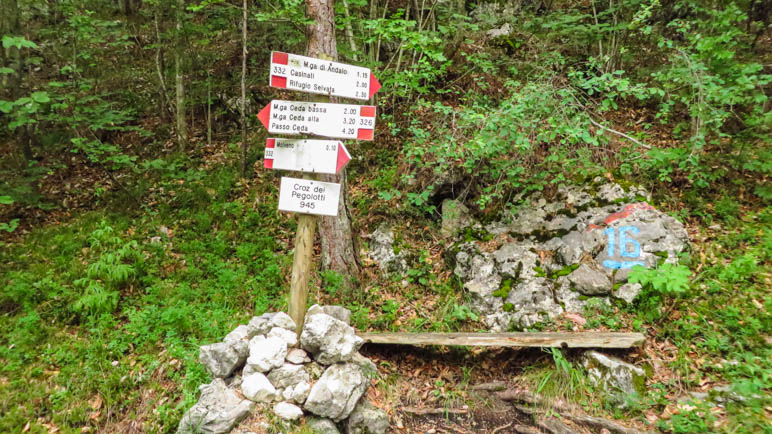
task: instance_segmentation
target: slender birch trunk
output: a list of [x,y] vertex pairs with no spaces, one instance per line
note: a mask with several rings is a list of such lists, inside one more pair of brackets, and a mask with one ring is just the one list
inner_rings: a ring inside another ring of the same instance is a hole
[[247,44],[247,0],[243,0],[242,33],[242,60],[241,83],[241,137],[242,141],[241,148],[241,176],[245,178],[247,169],[247,147],[246,124],[246,98]]
[[187,140],[187,134],[185,116],[185,101],[183,77],[183,67],[182,63],[183,47],[182,23],[184,8],[184,0],[176,0],[176,36],[175,59],[175,73],[176,95],[176,116],[177,138],[180,150],[184,151]]

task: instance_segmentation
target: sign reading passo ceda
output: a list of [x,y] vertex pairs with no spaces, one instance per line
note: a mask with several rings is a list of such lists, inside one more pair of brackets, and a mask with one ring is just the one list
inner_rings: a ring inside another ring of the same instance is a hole
[[274,100],[260,111],[257,117],[267,129],[269,133],[289,135],[313,135],[334,138],[368,140],[372,140],[374,136],[376,110],[374,106],[363,106],[347,104],[321,103]]

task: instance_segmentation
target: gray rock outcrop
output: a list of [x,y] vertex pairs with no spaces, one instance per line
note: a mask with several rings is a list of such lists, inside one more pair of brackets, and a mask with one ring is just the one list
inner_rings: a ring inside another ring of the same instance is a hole
[[371,259],[375,261],[384,272],[393,273],[401,273],[407,270],[407,261],[404,252],[395,253],[394,248],[394,239],[393,230],[389,227],[385,225],[381,225],[369,236],[369,250],[368,254]]
[[573,287],[582,294],[591,296],[596,295],[606,295],[610,293],[612,288],[612,283],[607,274],[602,271],[598,268],[587,264],[582,264],[568,276],[568,280]]
[[613,295],[614,297],[625,301],[626,303],[631,304],[639,294],[642,289],[642,285],[639,283],[626,283],[618,288]]
[[445,237],[450,237],[455,235],[467,227],[474,225],[475,223],[468,208],[460,201],[447,199],[442,202],[441,211],[442,215],[441,228],[441,235]]
[[650,198],[650,194],[640,187],[624,188],[599,177],[589,185],[560,187],[554,200],[549,202],[537,194],[514,211],[506,213],[500,221],[488,224],[485,228],[498,242],[459,241],[454,247],[453,263],[454,273],[461,281],[468,296],[470,309],[480,315],[491,331],[528,328],[564,313],[582,313],[588,301],[595,299],[607,304],[610,296],[632,303],[641,286],[626,284],[631,268],[638,265],[653,269],[661,263],[677,263],[679,254],[688,248],[688,235],[683,225],[672,217],[655,209],[647,203],[634,201]]

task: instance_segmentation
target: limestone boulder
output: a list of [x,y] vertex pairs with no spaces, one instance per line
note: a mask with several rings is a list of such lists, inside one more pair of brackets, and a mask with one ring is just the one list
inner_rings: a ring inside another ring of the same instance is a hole
[[643,369],[614,357],[603,354],[597,351],[586,351],[582,357],[582,363],[588,374],[588,378],[593,385],[601,389],[606,395],[606,400],[623,408],[628,398],[643,395],[645,391],[646,374]]
[[323,313],[331,316],[349,325],[350,325],[351,311],[341,306],[329,305],[322,306],[315,304],[309,308],[306,314],[306,317],[317,314]]
[[296,324],[289,316],[289,315],[283,312],[274,312],[270,313],[266,313],[252,318],[247,326],[248,334],[248,338],[252,338],[258,335],[265,335],[272,329],[275,327],[280,327],[292,331],[296,330]]
[[307,424],[308,426],[314,434],[341,434],[335,422],[329,419],[325,418],[318,418],[314,417],[308,419]]
[[568,275],[568,280],[577,291],[585,295],[606,295],[610,294],[612,287],[612,282],[604,271],[600,270],[599,267],[589,264],[583,262],[578,268]]
[[382,271],[390,273],[404,273],[407,269],[407,261],[404,252],[395,253],[394,248],[394,236],[393,231],[388,225],[382,225],[370,235],[369,250],[368,254],[370,258],[378,264]]
[[245,362],[249,353],[249,348],[246,341],[238,340],[233,340],[229,342],[222,342],[206,345],[200,347],[199,358],[200,363],[210,372],[213,377],[224,378],[232,374],[236,369],[241,367]]
[[353,328],[345,323],[326,314],[316,314],[306,318],[300,340],[302,348],[312,354],[316,362],[326,365],[351,360],[364,341],[357,336]]
[[631,304],[636,298],[642,290],[642,285],[639,283],[626,283],[618,288],[614,293],[613,296],[618,299],[624,300],[627,304]]
[[241,386],[242,394],[248,399],[257,402],[270,402],[277,397],[277,392],[275,388],[264,374],[257,372],[255,372],[243,377]]
[[512,289],[507,297],[506,302],[513,324],[519,328],[526,328],[531,327],[538,323],[549,319],[553,319],[560,315],[563,311],[562,307],[555,302],[554,291],[554,283],[549,279],[541,277],[526,281],[517,285],[514,289]]
[[464,229],[475,224],[474,220],[471,216],[470,210],[461,202],[456,200],[447,199],[442,202],[441,211],[442,217],[440,234],[445,237],[452,237],[454,236]]
[[287,421],[291,421],[299,419],[304,414],[301,408],[293,404],[285,402],[281,402],[276,404],[273,408],[273,412],[281,419]]
[[338,422],[348,417],[351,413],[369,385],[369,379],[358,365],[354,363],[337,363],[328,367],[318,381],[314,384],[304,405],[304,409],[316,415],[334,420]]
[[242,420],[248,416],[254,407],[254,403],[238,396],[236,392],[228,387],[222,379],[217,378],[210,383],[200,387],[201,395],[197,403],[184,414],[178,427],[178,433],[188,434],[199,433],[228,433]]
[[389,419],[387,414],[382,410],[374,406],[366,399],[362,399],[356,406],[347,421],[347,434],[384,434],[388,431],[389,425]]
[[279,327],[275,327],[265,336],[268,338],[274,337],[282,340],[286,343],[288,348],[291,348],[297,346],[298,340],[296,332],[293,329],[292,331],[284,328]]
[[286,357],[286,361],[293,364],[303,364],[311,362],[311,359],[308,357],[307,352],[299,348],[293,348],[289,349]]
[[302,365],[298,365],[286,363],[278,368],[272,370],[267,376],[272,385],[277,388],[284,388],[295,385],[301,382],[306,382],[310,381],[310,377]]
[[266,372],[283,365],[287,354],[287,343],[283,340],[277,337],[273,337],[267,338],[259,335],[252,338],[249,343],[249,356],[246,361],[245,372],[249,367],[249,372]]

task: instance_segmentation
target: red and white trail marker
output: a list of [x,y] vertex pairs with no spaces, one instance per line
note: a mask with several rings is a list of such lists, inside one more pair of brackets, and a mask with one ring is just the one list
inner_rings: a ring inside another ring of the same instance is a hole
[[322,103],[273,100],[260,111],[257,117],[271,134],[302,135],[308,134],[333,138],[367,140],[372,140],[374,135],[376,108],[372,106],[364,106],[347,104]]
[[264,162],[264,168],[318,173],[337,174],[352,158],[343,143],[337,140],[322,140],[267,138]]
[[363,100],[368,100],[380,89],[381,85],[371,71],[367,68],[282,52],[274,51],[271,56],[270,77],[270,85],[274,87],[318,94]]
[[281,182],[279,201],[278,208],[283,211],[296,212],[307,214],[334,216],[338,215],[338,207],[340,195],[340,184],[323,182],[313,180],[282,177]]

